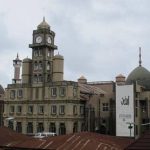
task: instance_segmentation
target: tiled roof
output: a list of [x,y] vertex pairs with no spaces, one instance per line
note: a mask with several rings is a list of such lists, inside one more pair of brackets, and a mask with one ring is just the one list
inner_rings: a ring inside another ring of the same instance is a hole
[[150,132],[148,132],[146,133],[134,142],[128,146],[125,150],[150,150]]
[[79,133],[64,135],[52,137],[41,139],[37,139],[23,140],[19,142],[15,143],[10,143],[9,147],[13,149],[14,148],[22,149],[24,148],[33,149],[37,149],[62,150],[111,150],[122,150],[133,141],[130,139],[120,138],[112,136],[103,135],[95,133],[86,132],[82,132],[80,133]]

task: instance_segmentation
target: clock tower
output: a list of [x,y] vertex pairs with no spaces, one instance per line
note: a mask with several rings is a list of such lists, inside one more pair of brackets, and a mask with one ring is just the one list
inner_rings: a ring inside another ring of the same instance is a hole
[[58,49],[57,48],[56,44],[55,46],[54,43],[55,33],[51,30],[49,25],[45,20],[45,18],[43,18],[43,21],[38,25],[36,30],[33,31],[33,37],[32,44],[29,44],[29,47],[32,48],[32,83],[46,83],[52,81],[52,72],[53,74],[52,68],[53,64],[54,50]]

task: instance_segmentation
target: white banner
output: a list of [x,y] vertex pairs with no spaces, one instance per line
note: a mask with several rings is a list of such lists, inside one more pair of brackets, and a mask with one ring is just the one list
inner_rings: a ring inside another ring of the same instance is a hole
[[134,137],[134,96],[133,85],[125,85],[117,86],[116,84],[116,136],[127,136],[125,137],[131,136],[129,137]]

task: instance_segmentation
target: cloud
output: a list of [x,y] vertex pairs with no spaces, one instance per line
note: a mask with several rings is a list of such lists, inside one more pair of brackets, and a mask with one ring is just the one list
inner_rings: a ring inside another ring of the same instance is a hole
[[150,8],[149,10],[150,1],[146,0],[124,0],[125,1],[117,0],[90,0],[84,1],[78,0],[74,1],[66,0],[28,0],[24,1],[16,0],[10,1],[6,0],[4,1],[0,0],[0,15],[1,19],[0,30],[0,49],[3,54],[3,63],[0,64],[0,72],[3,72],[4,76],[1,76],[0,79],[4,82],[10,81],[10,78],[13,78],[13,72],[12,61],[16,56],[17,51],[22,59],[26,57],[31,57],[32,50],[27,47],[32,41],[32,32],[42,20],[42,16],[46,16],[46,20],[50,25],[52,30],[56,33],[55,42],[58,47],[59,53],[65,57],[65,68],[64,72],[66,80],[76,80],[83,74],[89,81],[114,80],[116,75],[121,73],[127,76],[138,64],[138,47],[141,46],[142,50],[143,65],[149,70],[149,50],[150,28]]

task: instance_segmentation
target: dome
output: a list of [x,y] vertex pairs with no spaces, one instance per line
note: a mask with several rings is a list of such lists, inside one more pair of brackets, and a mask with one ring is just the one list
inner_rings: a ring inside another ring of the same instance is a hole
[[23,59],[23,62],[31,62],[32,60],[31,59],[27,57],[28,58]]
[[37,28],[40,29],[50,29],[50,28],[49,24],[45,21],[45,17],[43,17],[43,21],[39,24]]
[[57,54],[53,57],[56,59],[64,59],[62,55],[58,54]]
[[128,76],[126,82],[128,84],[134,83],[136,80],[138,84],[144,86],[149,89],[150,89],[150,72],[145,68],[140,65],[134,69]]

